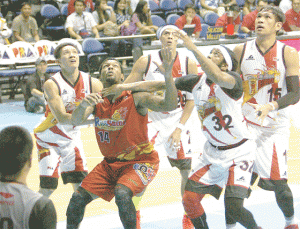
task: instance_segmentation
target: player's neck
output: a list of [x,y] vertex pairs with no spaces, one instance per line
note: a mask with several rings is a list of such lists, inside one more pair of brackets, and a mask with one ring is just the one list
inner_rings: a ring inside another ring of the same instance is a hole
[[268,35],[270,36],[265,36],[257,37],[256,42],[257,45],[262,52],[266,52],[271,46],[273,46],[276,40],[276,35]]
[[67,70],[62,68],[61,70],[63,75],[66,79],[68,79],[69,82],[73,84],[77,81],[79,73],[79,72],[78,68],[70,70],[69,69]]

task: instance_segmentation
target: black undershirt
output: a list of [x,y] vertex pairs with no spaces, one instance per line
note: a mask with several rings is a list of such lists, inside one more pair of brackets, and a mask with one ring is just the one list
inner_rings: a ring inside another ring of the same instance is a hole
[[56,211],[52,201],[46,197],[42,196],[35,204],[31,212],[29,222],[29,228],[32,229],[56,229],[57,219]]
[[[194,87],[199,81],[201,77],[202,76],[194,75],[187,75],[187,76],[176,78],[175,83],[177,89],[182,91],[186,91],[191,93]],[[221,87],[222,90],[230,97],[236,100],[240,98],[243,94],[242,80],[239,75],[235,72],[226,72],[229,74],[234,77],[236,82],[234,88],[230,89],[225,88]],[[210,85],[213,82],[207,78],[206,83]]]

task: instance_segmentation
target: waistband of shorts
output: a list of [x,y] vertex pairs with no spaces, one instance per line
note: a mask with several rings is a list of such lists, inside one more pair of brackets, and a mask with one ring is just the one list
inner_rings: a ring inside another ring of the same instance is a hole
[[211,143],[210,142],[211,146],[212,146],[218,150],[226,150],[238,147],[239,146],[246,142],[248,139],[242,139],[241,141],[235,144],[224,146],[216,146]]
[[108,163],[122,162],[126,162],[129,160],[114,158],[110,158],[104,157],[104,160]]

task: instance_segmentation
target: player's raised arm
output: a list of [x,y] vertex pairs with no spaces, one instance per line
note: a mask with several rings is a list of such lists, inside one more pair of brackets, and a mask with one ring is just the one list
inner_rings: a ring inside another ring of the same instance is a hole
[[[235,85],[235,78],[233,77],[229,74],[224,71],[221,70],[218,65],[211,60],[212,58],[221,58],[221,56],[223,56],[218,54],[223,54],[225,61],[226,64],[227,62],[228,71],[232,71],[232,62],[231,64],[226,61],[226,59],[231,59],[228,53],[228,57],[226,56],[226,52],[224,52],[220,49],[225,49],[225,48],[221,46],[217,48],[221,53],[216,52],[211,54],[208,58],[201,53],[201,52],[188,36],[180,31],[178,31],[176,32],[180,39],[182,39],[186,48],[193,52],[193,53],[200,64],[202,69],[213,82],[224,88],[232,89]],[[220,64],[222,64],[222,60],[220,59]]]
[[85,122],[92,113],[93,113],[95,105],[103,101],[102,97],[100,93],[92,93],[88,95],[81,101],[81,102],[77,108],[73,111],[71,120],[73,125],[79,125]]
[[172,58],[172,56],[170,48],[162,48],[161,52],[163,59],[163,66],[165,70],[165,75],[164,73],[165,78],[166,88],[165,97],[157,96],[153,95],[149,93],[139,93],[136,97],[135,95],[136,102],[136,106],[142,108],[148,108],[154,111],[167,111],[174,110],[177,106],[177,91],[172,75],[172,69],[174,61]]

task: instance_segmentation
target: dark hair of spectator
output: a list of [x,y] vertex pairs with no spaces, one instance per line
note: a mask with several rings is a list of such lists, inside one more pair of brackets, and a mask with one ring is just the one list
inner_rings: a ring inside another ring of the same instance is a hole
[[275,16],[276,22],[280,22],[284,23],[285,21],[285,15],[281,9],[279,7],[273,6],[268,5],[268,6],[263,7],[259,12],[266,11],[271,11],[271,13]]
[[33,146],[33,141],[31,136],[29,132],[25,128],[18,126],[11,126],[3,129],[0,133],[0,181],[14,181],[17,177],[25,165],[31,158]]
[[194,4],[190,3],[189,3],[185,5],[184,12],[185,12],[189,9],[193,9],[196,13],[196,8]]
[[104,63],[110,60],[116,61],[119,65],[121,70],[122,75],[123,73],[123,69],[121,64],[117,59],[110,57],[109,57],[104,60],[103,61],[100,66],[99,69],[99,73],[101,77],[101,73]]
[[76,2],[80,2],[83,3],[84,6],[86,6],[85,1],[83,0],[75,0],[74,3],[74,7],[76,4]]
[[[119,4],[121,0],[116,0],[114,4],[114,12],[117,13],[118,11],[118,4]],[[125,14],[126,16],[126,8],[122,11],[124,16]]]
[[233,11],[240,12],[240,8],[237,4],[233,4],[229,6],[229,11]]
[[66,47],[64,46],[69,46],[69,45],[74,47],[79,53],[78,47],[74,44],[70,42],[65,42],[67,43],[62,43],[56,47],[54,51],[54,55],[55,59],[59,59],[61,56],[61,52],[62,48]]
[[[102,11],[102,10],[100,7],[101,2],[104,1],[107,3],[107,0],[97,0],[95,4],[95,9],[98,14],[99,20],[99,24],[103,24],[104,22],[109,20],[109,16],[107,12],[105,11]],[[102,12],[102,15],[101,12],[100,14],[101,10]],[[104,19],[103,17],[104,15]]]
[[21,9],[26,5],[30,6],[31,8],[31,4],[28,2],[22,2],[21,5]]
[[148,19],[146,14],[143,11],[144,6],[148,3],[147,2],[143,0],[141,1],[139,1],[134,12],[135,13],[136,13],[141,23],[146,22],[147,22],[147,18]]

